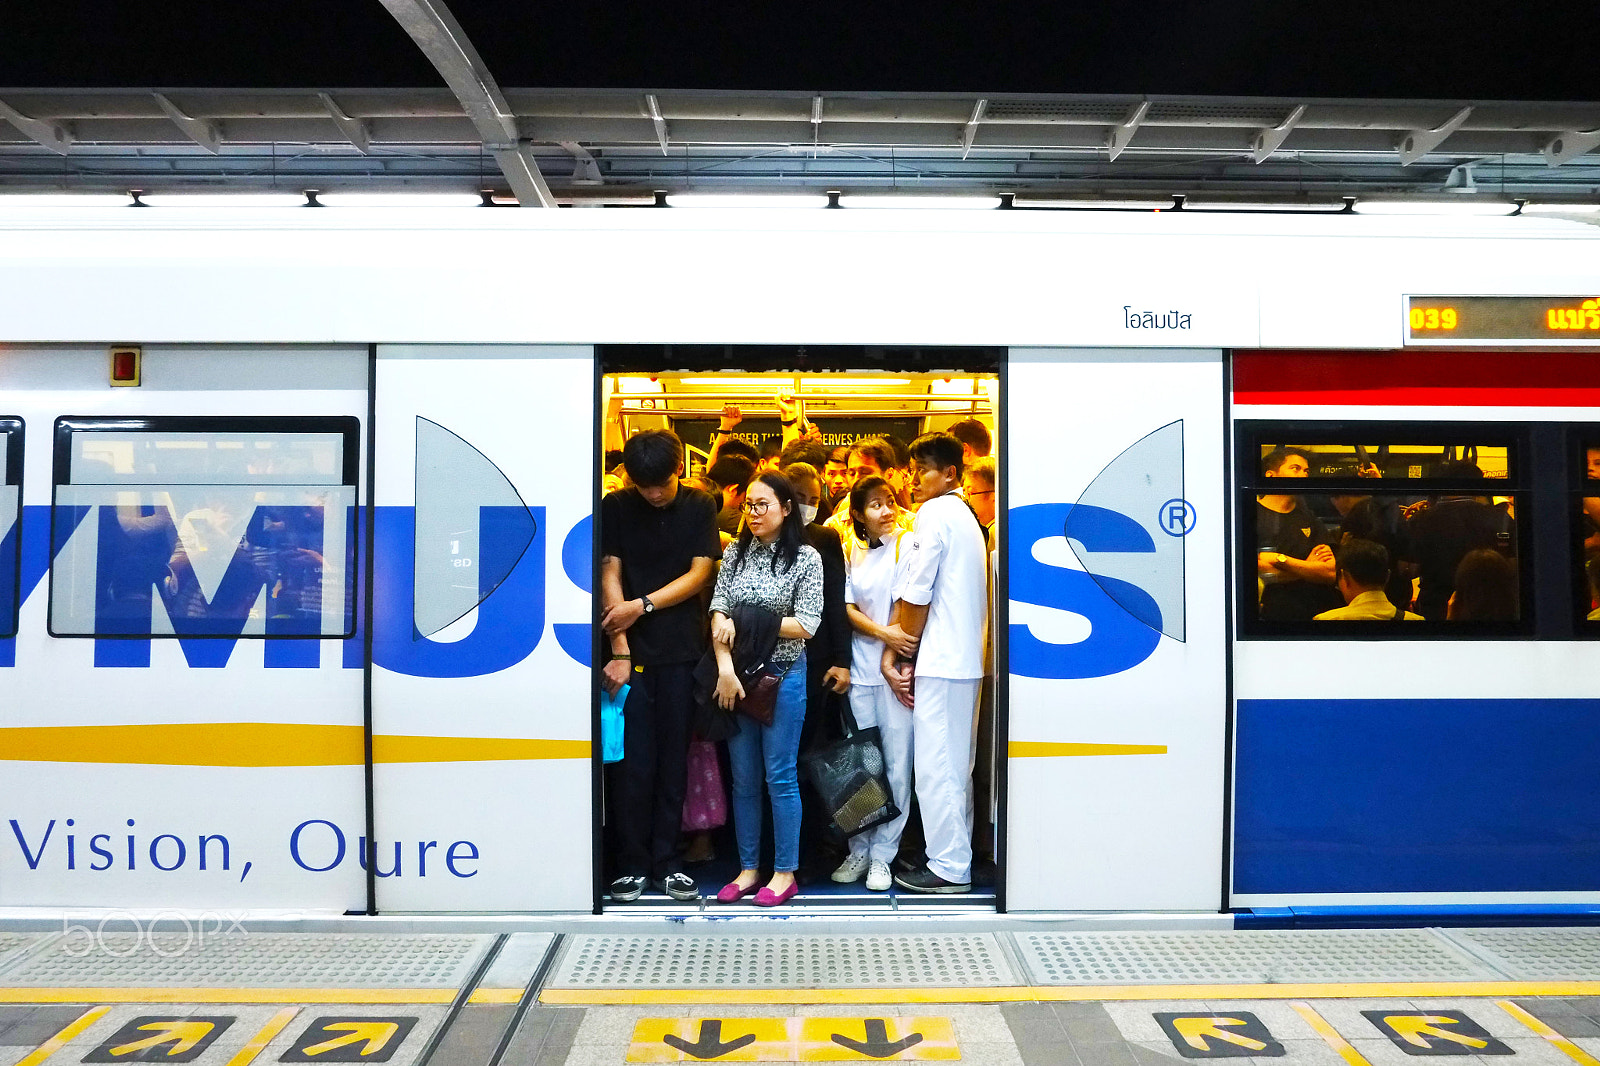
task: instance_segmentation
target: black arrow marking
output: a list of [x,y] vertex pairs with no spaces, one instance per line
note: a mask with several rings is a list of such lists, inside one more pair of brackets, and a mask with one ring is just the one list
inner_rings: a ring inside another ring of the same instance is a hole
[[722,1020],[707,1019],[701,1021],[698,1039],[693,1044],[670,1033],[662,1038],[668,1045],[698,1059],[713,1059],[755,1042],[755,1034],[746,1034],[725,1043],[721,1040]]
[[840,1034],[833,1034],[831,1038],[834,1042],[846,1048],[874,1058],[888,1058],[922,1041],[923,1037],[921,1033],[912,1033],[894,1042],[888,1041],[886,1019],[863,1019],[866,1041],[859,1042]]

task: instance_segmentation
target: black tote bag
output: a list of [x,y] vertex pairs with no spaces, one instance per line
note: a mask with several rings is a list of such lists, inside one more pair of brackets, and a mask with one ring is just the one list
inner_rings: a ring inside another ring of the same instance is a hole
[[896,818],[901,813],[893,801],[878,728],[858,729],[846,699],[837,696],[843,737],[813,748],[802,757],[803,769],[830,816],[833,827],[848,837]]

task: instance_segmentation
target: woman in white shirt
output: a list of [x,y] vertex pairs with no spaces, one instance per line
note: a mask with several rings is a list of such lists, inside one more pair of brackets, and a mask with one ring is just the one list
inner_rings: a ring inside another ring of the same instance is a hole
[[918,639],[888,624],[902,563],[901,541],[906,532],[898,523],[899,509],[891,484],[882,477],[873,476],[861,479],[850,492],[849,513],[856,537],[847,559],[846,609],[853,629],[850,704],[857,728],[878,727],[893,801],[901,812],[896,818],[850,838],[850,853],[831,876],[839,883],[855,882],[865,873],[868,890],[885,892],[891,885],[890,864],[897,853],[910,806],[912,766],[912,713],[893,696],[879,665],[886,644],[906,658],[914,654]]

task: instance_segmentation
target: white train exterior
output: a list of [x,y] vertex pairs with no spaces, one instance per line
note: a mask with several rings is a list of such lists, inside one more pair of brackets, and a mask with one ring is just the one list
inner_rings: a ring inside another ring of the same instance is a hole
[[[1537,376],[1541,358],[1600,362],[1600,337],[1468,358],[1464,392],[1440,380],[1365,398],[1304,372],[1305,352],[1406,354],[1407,295],[1600,295],[1600,228],[1544,220],[1055,211],[271,210],[22,211],[0,218],[0,419],[10,419],[7,531],[16,632],[0,644],[0,908],[365,912],[588,912],[598,905],[591,640],[598,344],[985,345],[1002,348],[1002,733],[1008,742],[1001,906],[1010,911],[1196,911],[1313,906],[1577,906],[1600,903],[1600,808],[1591,785],[1600,702],[1600,645],[1586,632],[1501,639],[1272,639],[1239,627],[1236,429],[1256,421],[1550,427],[1600,426],[1600,388]],[[254,604],[294,584],[229,572],[231,545],[210,559],[188,529],[194,572],[144,582],[150,629],[118,624],[93,589],[150,492],[180,492],[242,524],[310,519],[230,513],[222,489],[259,482],[317,511],[321,609],[256,616],[219,635],[172,606],[185,579],[210,603],[234,580]],[[460,492],[440,504],[484,516],[466,553],[493,590],[466,618],[429,638],[416,629],[417,590],[449,587],[445,556],[417,550],[423,493],[444,471]],[[107,474],[95,456],[213,431],[251,454],[297,456],[210,474],[175,465]],[[108,347],[142,345],[142,385],[108,386]],[[1450,373],[1450,347],[1427,349],[1429,373]]]

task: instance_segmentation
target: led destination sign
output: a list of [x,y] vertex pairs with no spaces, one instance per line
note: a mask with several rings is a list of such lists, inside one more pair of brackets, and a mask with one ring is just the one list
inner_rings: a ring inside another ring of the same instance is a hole
[[1484,296],[1434,297],[1412,296],[1407,298],[1407,339],[1414,342],[1495,341],[1510,343],[1577,343],[1600,344],[1600,297],[1564,296]]

